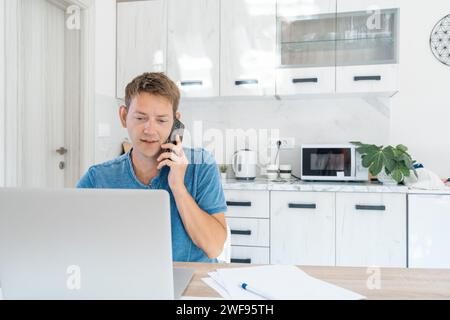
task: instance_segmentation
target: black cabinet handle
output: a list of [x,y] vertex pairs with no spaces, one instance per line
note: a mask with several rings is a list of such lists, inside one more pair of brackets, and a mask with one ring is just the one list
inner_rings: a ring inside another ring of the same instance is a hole
[[381,80],[381,76],[377,75],[378,76],[356,76],[354,77],[354,81],[379,81]]
[[294,84],[299,83],[318,83],[318,78],[295,78],[293,79],[292,80],[292,81]]
[[244,207],[251,207],[252,205],[253,204],[249,201],[239,202],[232,201],[228,201],[226,202],[227,206]]
[[239,259],[231,258],[230,262],[233,263],[251,264],[251,261],[253,260],[249,259]]
[[181,82],[181,86],[202,86],[203,84],[203,82],[198,80],[195,80],[191,81],[183,81]]
[[235,85],[238,86],[243,85],[254,84],[258,84],[258,80],[254,79],[249,79],[251,80],[239,80],[235,81]]
[[379,211],[384,211],[386,210],[386,206],[382,205],[357,205],[355,206],[356,210],[362,210]]
[[246,235],[250,236],[252,233],[252,231],[250,230],[231,230],[231,234],[234,235]]
[[317,208],[316,204],[303,204],[289,203],[288,206],[291,209],[315,209]]

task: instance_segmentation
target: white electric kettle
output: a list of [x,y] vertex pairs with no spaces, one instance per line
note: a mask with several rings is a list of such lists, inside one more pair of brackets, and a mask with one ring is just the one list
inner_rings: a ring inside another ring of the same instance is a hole
[[240,150],[236,152],[233,156],[232,163],[232,167],[234,171],[237,180],[253,180],[256,178],[257,158],[256,152],[246,149],[244,150]]

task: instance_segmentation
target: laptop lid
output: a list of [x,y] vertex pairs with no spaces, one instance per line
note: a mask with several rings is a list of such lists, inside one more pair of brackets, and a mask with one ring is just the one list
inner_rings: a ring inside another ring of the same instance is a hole
[[4,299],[173,299],[174,295],[169,193],[162,190],[89,190],[85,189],[39,190],[1,189],[0,194],[0,278]]

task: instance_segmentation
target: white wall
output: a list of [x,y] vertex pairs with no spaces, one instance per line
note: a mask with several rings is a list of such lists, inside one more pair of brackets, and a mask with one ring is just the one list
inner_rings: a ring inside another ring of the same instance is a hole
[[429,45],[429,36],[435,24],[444,16],[450,14],[450,0],[437,0],[429,1],[425,4],[420,1],[401,0],[400,59],[400,92],[392,99],[391,124],[391,135],[390,139],[392,143],[402,143],[409,147],[414,158],[443,178],[450,176],[450,66],[445,66],[433,57]]
[[[359,98],[342,98],[338,99],[318,99],[273,101],[268,100],[212,101],[182,102],[180,110],[182,114],[182,120],[189,130],[190,138],[186,142],[196,147],[200,146],[199,140],[203,141],[203,147],[209,148],[211,139],[207,136],[214,133],[211,129],[219,130],[225,135],[227,129],[255,130],[262,134],[264,129],[268,130],[266,136],[270,136],[270,130],[279,131],[281,138],[295,138],[295,148],[291,150],[283,150],[280,154],[280,164],[292,164],[294,173],[300,175],[300,145],[310,143],[345,143],[356,140],[373,143],[384,144],[388,142],[389,136],[389,117],[386,112],[389,102],[383,100],[374,106]],[[216,154],[216,161],[230,163],[232,153],[236,150],[227,151],[215,150]],[[259,153],[270,155],[271,151],[251,148]],[[265,156],[259,158],[261,166],[268,164]],[[198,130],[200,121],[202,130]],[[385,108],[379,108],[381,104]],[[273,158],[277,155],[272,153]]]
[[118,115],[119,105],[115,98],[116,58],[116,0],[96,0],[95,4],[96,14],[96,83],[95,85],[96,97],[95,105],[96,121],[95,163],[100,163],[116,157],[121,152],[121,142],[127,135],[126,130],[122,129],[120,124]]

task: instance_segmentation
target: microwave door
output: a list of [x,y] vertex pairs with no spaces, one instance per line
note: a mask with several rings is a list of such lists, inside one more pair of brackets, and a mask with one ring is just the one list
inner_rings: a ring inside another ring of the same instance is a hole
[[303,172],[304,176],[313,177],[318,177],[343,178],[352,176],[352,162],[351,149],[347,148],[305,148],[303,151]]

